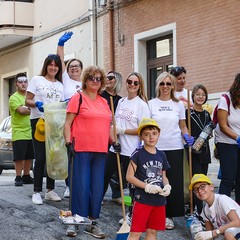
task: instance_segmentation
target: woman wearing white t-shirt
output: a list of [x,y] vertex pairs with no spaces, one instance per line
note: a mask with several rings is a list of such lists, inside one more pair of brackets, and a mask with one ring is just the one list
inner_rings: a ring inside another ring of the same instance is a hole
[[220,166],[222,177],[219,189],[219,193],[224,195],[230,196],[232,190],[235,186],[235,199],[238,204],[240,204],[240,145],[240,72],[236,76],[234,81],[228,92],[226,93],[230,101],[229,106],[224,96],[221,97],[218,106],[217,115],[218,119],[218,123],[215,130],[215,140],[218,154],[220,162]]
[[[67,101],[77,92],[82,90],[81,73],[82,73],[83,65],[82,61],[78,59],[70,59],[65,67],[64,56],[64,46],[65,42],[69,40],[73,34],[73,32],[66,32],[61,36],[59,40],[57,49],[57,53],[60,57],[62,64],[62,73],[63,71],[62,80],[64,88],[64,97],[65,101]],[[70,197],[70,193],[68,185],[68,177],[65,181],[67,186],[64,195],[65,199]]]
[[174,229],[174,223],[171,217],[184,216],[184,198],[183,175],[183,153],[184,149],[183,144],[183,137],[188,145],[192,145],[194,140],[193,137],[189,136],[185,120],[185,110],[183,102],[178,100],[174,95],[174,77],[167,72],[163,72],[157,79],[155,88],[156,98],[149,101],[149,106],[151,117],[157,121],[161,130],[161,135],[156,146],[160,150],[164,151],[166,153],[168,161],[171,167],[168,171],[168,178],[172,188],[171,194],[167,197],[166,214],[166,229]]
[[[140,140],[138,136],[137,131],[139,124],[144,117],[149,117],[150,114],[147,102],[147,98],[145,94],[143,78],[139,73],[133,72],[127,78],[125,83],[128,95],[120,99],[117,106],[115,114],[116,125],[117,127],[118,141],[121,146],[120,160],[123,167],[123,180],[125,181],[126,177],[126,173],[129,162],[129,158],[134,151],[140,144]],[[113,147],[111,147],[108,155],[105,167],[104,192],[106,192],[109,183],[114,173],[117,169],[117,165],[116,154],[114,151]]]
[[[30,119],[31,123],[35,156],[34,175],[34,193],[32,196],[32,200],[33,204],[39,205],[43,203],[40,192],[42,192],[42,188],[44,172],[44,168],[46,163],[46,158],[45,141],[43,140],[37,139],[36,135],[34,134],[36,129],[36,125],[39,119],[40,118],[44,118],[44,112],[43,105],[53,102],[58,102],[63,100],[63,85],[61,81],[62,75],[62,68],[61,61],[59,56],[55,54],[51,54],[45,59],[40,76],[34,76],[29,83],[27,90],[26,102],[26,106],[31,107]],[[46,181],[46,187],[48,190],[45,196],[45,200],[58,201],[62,201],[58,194],[53,191],[55,183],[55,181],[47,176]]]

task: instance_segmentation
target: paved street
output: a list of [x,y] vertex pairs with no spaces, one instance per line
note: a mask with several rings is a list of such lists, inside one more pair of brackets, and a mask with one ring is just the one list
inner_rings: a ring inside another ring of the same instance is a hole
[[[4,170],[2,175],[0,175],[0,212],[0,240],[15,240],[19,239],[28,240],[62,240],[69,239],[65,234],[67,226],[63,225],[58,218],[60,208],[67,211],[68,207],[68,199],[65,199],[61,202],[49,202],[44,200],[44,204],[38,206],[32,204],[31,199],[33,185],[25,185],[22,187],[14,187],[14,170]],[[122,218],[121,213],[121,206],[118,204],[110,201],[110,194],[108,191],[103,203],[101,216],[99,223],[100,226],[108,236],[106,239],[111,240],[116,239],[116,233],[120,228],[118,221]],[[158,234],[158,239],[161,240],[165,239],[172,240],[183,240],[190,239],[189,230],[186,226],[186,219],[183,217],[179,218],[175,218],[175,224],[176,226],[174,230],[162,232]],[[62,197],[65,190],[65,181],[56,181],[56,186],[55,191]],[[94,238],[83,233],[82,227],[75,239],[92,240],[96,238]],[[209,170],[216,174],[215,165]],[[43,188],[45,192],[45,182]]]

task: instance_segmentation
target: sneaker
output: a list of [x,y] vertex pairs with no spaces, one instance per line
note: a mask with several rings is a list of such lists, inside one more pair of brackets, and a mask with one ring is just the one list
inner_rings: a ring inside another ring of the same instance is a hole
[[40,205],[44,204],[43,203],[43,201],[41,197],[40,193],[34,193],[32,196],[32,200],[33,204]]
[[21,176],[16,176],[15,181],[15,186],[23,186],[23,180]]
[[66,187],[66,189],[64,193],[64,198],[69,198],[70,196],[70,192],[69,187]]
[[172,230],[174,227],[174,223],[172,218],[166,218],[166,230]]
[[112,201],[118,203],[118,204],[122,204],[122,200],[120,196],[119,198],[112,198]]
[[88,225],[84,227],[84,233],[88,234],[96,238],[103,239],[107,236],[103,233],[103,232],[100,227],[98,227],[97,223],[93,221],[91,225]]
[[[130,213],[127,213],[125,217],[126,219],[126,223],[130,226],[131,225],[132,217]],[[124,221],[124,219],[123,218],[119,220],[119,224],[121,224],[122,225]]]
[[45,199],[47,200],[54,201],[58,202],[56,201],[61,201],[61,199],[58,195],[57,193],[56,193],[52,190],[46,193],[45,194]]
[[24,175],[22,176],[23,184],[33,184],[33,178],[28,174],[29,175]]
[[76,236],[78,231],[79,231],[79,227],[75,225],[69,225],[66,231],[66,236],[75,237]]

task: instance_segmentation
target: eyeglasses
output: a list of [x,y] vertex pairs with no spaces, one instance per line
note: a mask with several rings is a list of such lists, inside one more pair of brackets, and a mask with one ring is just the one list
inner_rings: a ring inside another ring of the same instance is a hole
[[89,76],[88,78],[90,81],[95,82],[96,81],[97,82],[101,82],[103,78],[101,77],[95,77]]
[[196,93],[196,97],[206,97],[206,95],[204,94],[200,94]]
[[141,83],[139,81],[135,81],[128,79],[126,81],[128,85],[130,85],[134,84],[134,86],[137,86]]
[[205,190],[205,189],[208,184],[204,183],[205,184],[201,184],[199,187],[193,188],[193,192],[196,194],[199,193],[199,190]]
[[18,83],[28,83],[28,78],[23,76],[22,77],[18,77],[17,80]]
[[109,80],[112,80],[116,77],[112,76],[107,76],[108,81]]
[[173,84],[170,82],[160,82],[159,85],[162,86],[166,86],[164,85],[168,86],[171,86]]
[[80,65],[69,65],[69,69],[78,68],[80,68]]

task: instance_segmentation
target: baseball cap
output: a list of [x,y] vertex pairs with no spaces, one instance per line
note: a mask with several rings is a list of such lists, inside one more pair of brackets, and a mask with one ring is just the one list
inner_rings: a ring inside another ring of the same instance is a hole
[[139,136],[141,133],[141,131],[144,127],[149,126],[154,126],[158,128],[160,131],[160,128],[155,120],[151,118],[143,118],[139,125],[137,132]]
[[38,118],[40,119],[37,122],[35,131],[34,135],[35,139],[41,142],[44,142],[45,140],[45,123],[43,119],[42,118]]
[[189,187],[189,190],[192,190],[193,186],[197,183],[202,182],[206,182],[210,184],[212,184],[211,180],[205,175],[203,174],[194,174],[194,175],[191,180]]

